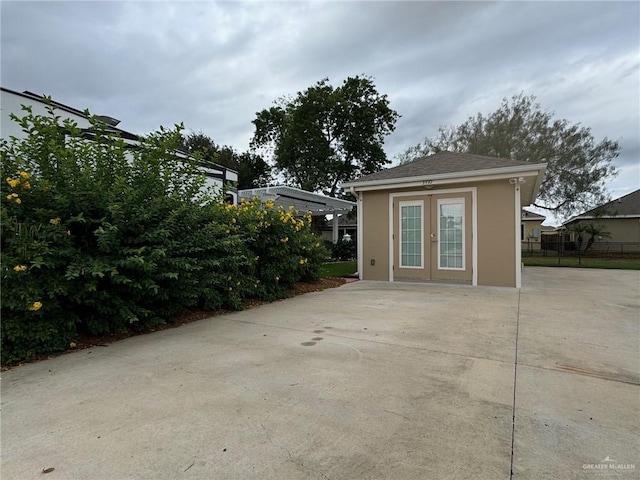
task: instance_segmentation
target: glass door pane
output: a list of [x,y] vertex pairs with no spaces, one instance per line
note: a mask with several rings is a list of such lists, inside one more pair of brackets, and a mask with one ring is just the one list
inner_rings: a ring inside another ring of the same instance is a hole
[[445,199],[438,201],[438,232],[439,236],[438,251],[438,268],[443,269],[465,270],[464,247],[464,199]]
[[423,268],[423,204],[421,200],[414,202],[400,202],[400,266],[404,268]]

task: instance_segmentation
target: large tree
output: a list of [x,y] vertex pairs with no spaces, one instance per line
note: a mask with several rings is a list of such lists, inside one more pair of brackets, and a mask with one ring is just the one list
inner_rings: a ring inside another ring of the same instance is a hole
[[254,121],[255,129],[252,146],[265,149],[273,154],[275,166],[284,176],[288,183],[308,191],[321,191],[331,196],[336,196],[342,183],[361,175],[378,171],[389,162],[383,149],[384,138],[395,129],[395,123],[399,115],[389,107],[387,96],[379,94],[371,78],[357,76],[348,78],[337,89],[330,85],[328,79],[323,79],[294,97],[275,100],[274,106],[257,113]]
[[563,119],[553,119],[555,113],[543,110],[534,97],[521,94],[512,97],[510,101],[505,97],[497,111],[485,116],[480,113],[456,127],[441,127],[436,138],[426,138],[424,142],[410,148],[398,157],[403,162],[445,150],[509,158],[520,161],[549,164],[535,206],[549,210],[560,216],[567,216],[605,202],[608,196],[604,183],[617,173],[612,161],[618,156],[620,149],[619,143],[605,138],[599,142],[594,139],[590,129]]
[[238,172],[238,189],[249,189],[267,186],[271,178],[271,167],[261,156],[254,153],[248,152],[239,153],[229,146],[220,146],[215,143],[213,139],[201,132],[194,132],[183,137],[183,148],[189,153],[197,153],[202,161],[215,163],[229,168]]

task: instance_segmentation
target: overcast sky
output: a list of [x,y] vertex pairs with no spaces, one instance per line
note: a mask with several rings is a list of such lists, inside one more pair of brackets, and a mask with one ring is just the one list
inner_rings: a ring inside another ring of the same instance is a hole
[[492,113],[504,98],[523,92],[537,97],[540,104],[560,117],[591,128],[595,137],[620,140],[623,150],[617,162],[621,174],[609,186],[614,198],[640,188],[640,14],[638,2],[366,2],[344,1],[316,2],[186,2],[180,1],[92,2],[70,1],[65,2],[1,1],[1,84],[7,88],[50,95],[60,103],[121,119],[120,128],[139,134],[181,122],[189,129],[206,133],[218,143],[246,150],[252,137],[255,113],[270,106],[276,98],[305,89],[326,76],[335,87],[347,77],[362,74],[372,76],[380,93],[387,94],[391,105],[401,116],[385,147],[390,159],[410,146],[436,134],[440,125],[456,125],[478,112]]

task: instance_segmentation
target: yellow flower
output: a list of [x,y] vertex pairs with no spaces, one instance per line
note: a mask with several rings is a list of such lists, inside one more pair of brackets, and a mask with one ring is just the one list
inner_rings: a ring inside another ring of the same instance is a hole
[[15,179],[8,177],[6,180],[10,187],[14,188],[21,183],[19,179]]
[[316,248],[320,246],[320,242],[317,242],[315,245]]
[[234,218],[232,218],[231,221],[234,225],[236,223],[236,219]]
[[67,235],[71,235],[71,234],[70,230],[67,230],[66,233]]
[[279,281],[280,277],[278,276],[276,276],[275,279],[277,281]]
[[20,272],[28,270],[26,269],[28,268],[24,265],[16,265],[13,269],[15,270],[13,271]]
[[229,234],[230,232],[230,231],[228,228],[226,231],[226,234]]
[[30,311],[36,311],[40,309],[42,307],[42,303],[38,301],[34,302],[29,308]]
[[302,265],[306,262],[305,261],[304,259],[300,259],[299,262],[300,265]]
[[18,173],[22,178],[27,179],[30,177],[29,173],[28,173],[24,171],[19,171]]
[[30,189],[30,183],[28,182],[24,182],[22,185],[23,188],[26,189]]
[[20,198],[16,198],[16,199],[15,201],[17,205],[18,203],[18,205],[22,203],[20,202],[22,202]]
[[269,200],[265,202],[265,207],[268,208],[273,208],[275,206],[275,202],[273,200]]
[[74,342],[70,342],[70,348],[76,348],[77,344]]
[[60,217],[56,217],[49,220],[49,223],[54,225],[58,225],[60,222],[61,221]]
[[281,242],[284,243],[288,242],[288,237],[285,237],[281,239]]

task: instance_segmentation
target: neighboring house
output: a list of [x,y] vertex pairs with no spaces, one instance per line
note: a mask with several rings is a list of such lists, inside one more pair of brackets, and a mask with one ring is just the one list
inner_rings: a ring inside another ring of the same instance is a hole
[[541,242],[542,224],[547,218],[544,216],[524,209],[522,210],[520,232],[522,245],[522,249],[531,251],[540,249]]
[[445,152],[441,152],[343,184],[343,188],[358,198],[358,252],[362,252],[358,259],[358,270],[361,279],[391,281],[440,281],[484,285],[521,287],[521,206],[531,204],[537,195],[547,164],[534,164],[493,157]]
[[309,211],[313,216],[324,217],[331,214],[333,218],[332,222],[331,235],[328,239],[335,243],[339,240],[338,223],[338,219],[340,215],[348,213],[356,206],[355,202],[345,200],[331,197],[287,186],[271,186],[259,188],[240,190],[238,193],[240,199],[247,198],[245,199],[259,198],[263,201],[273,201],[276,206],[280,206],[286,209],[292,207],[301,214]]
[[[11,120],[10,115],[15,114],[19,119],[27,113],[22,110],[22,106],[30,106],[34,115],[48,115],[47,106],[43,96],[27,91],[20,93],[0,86],[0,137],[7,140],[12,136],[23,139],[26,135],[17,122]],[[206,186],[218,189],[238,180],[237,172],[213,163],[207,163],[200,167],[206,178]],[[51,100],[51,106],[55,107],[57,115],[72,120],[90,137],[91,125],[87,116],[83,111],[74,108]],[[108,125],[110,130],[116,133],[129,144],[133,147],[137,144],[139,136],[118,128],[119,120],[104,115],[98,117]],[[227,197],[229,202],[237,203],[237,190],[227,187]],[[186,154],[178,152],[179,158],[186,158]]]
[[[357,219],[356,215],[349,215],[343,214],[338,217],[338,240],[342,239],[345,235],[349,235],[354,242],[357,237]],[[332,241],[333,237],[333,229],[330,224],[322,229],[322,240]]]
[[596,239],[593,250],[608,250],[613,249],[620,252],[620,246],[623,251],[640,251],[640,189],[583,213],[568,220],[562,226],[568,230],[578,223],[600,225],[610,234],[610,238],[605,237]]

